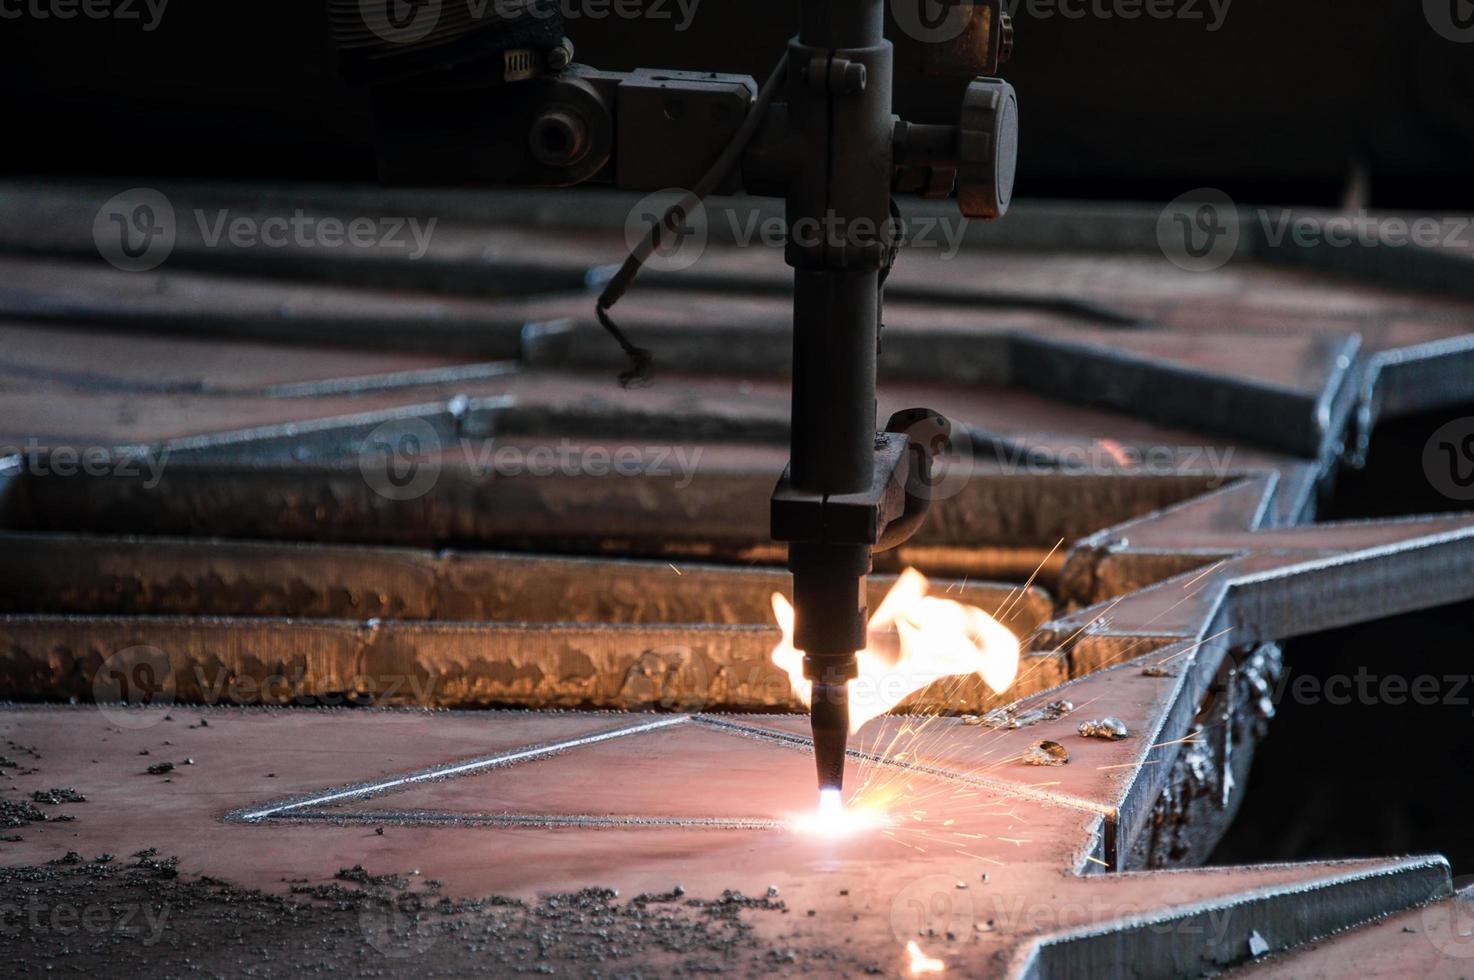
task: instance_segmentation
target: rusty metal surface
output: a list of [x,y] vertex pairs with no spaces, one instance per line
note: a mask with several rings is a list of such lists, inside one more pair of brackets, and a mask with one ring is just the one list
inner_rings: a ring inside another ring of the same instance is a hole
[[[898,268],[892,291],[894,339],[886,348],[891,372],[985,369],[1059,398],[1150,415],[1300,452],[1314,451],[1341,426],[1338,415],[1360,401],[1363,419],[1447,403],[1470,394],[1457,372],[1471,314],[1470,303],[1344,283],[1249,262],[1206,274],[1185,273],[1150,255],[994,254],[964,247],[958,252],[916,248]],[[152,330],[213,331],[299,342],[315,335],[331,343],[438,347],[500,357],[607,359],[585,289],[624,248],[620,208],[576,203],[561,229],[516,225],[526,208],[516,197],[481,197],[476,220],[443,196],[421,197],[412,210],[438,220],[423,254],[410,261],[402,249],[365,247],[349,250],[248,247],[205,241],[196,221],[180,220],[168,272],[129,274],[35,256],[94,257],[92,219],[106,194],[86,188],[10,187],[0,194],[0,211],[14,218],[1,245],[16,257],[0,261],[0,304],[12,314]],[[631,322],[658,339],[671,365],[710,360],[714,344],[729,367],[781,368],[787,320],[781,264],[771,249],[734,246],[717,234],[694,268],[661,278],[630,299]],[[220,211],[248,221],[276,213],[288,202],[323,217],[343,208],[343,194],[258,190],[193,188],[177,192],[180,211]],[[1362,368],[1388,374],[1373,387],[1324,383],[1328,371],[1348,381]],[[1045,297],[1083,304],[1077,309],[1051,309]],[[365,212],[381,213],[387,203],[357,199]],[[947,321],[964,323],[968,335],[948,337]],[[950,343],[969,357],[936,357]],[[761,205],[747,224],[763,220]],[[1108,329],[1125,323],[1149,329]],[[541,212],[544,226],[556,203]]]
[[1283,672],[1283,653],[1278,644],[1264,644],[1256,648],[1230,651],[1187,736],[1187,751],[1179,752],[1167,775],[1146,829],[1137,835],[1124,862],[1129,867],[1148,868],[1195,866],[1204,862],[1232,822],[1245,795],[1238,791],[1248,778],[1258,741],[1266,735],[1277,709],[1270,695]]
[[[6,608],[20,614],[0,617],[0,666],[10,698],[88,698],[114,663],[114,653],[144,646],[157,679],[179,703],[317,703],[346,696],[383,704],[559,706],[639,709],[701,706],[744,710],[801,707],[786,679],[767,659],[777,641],[768,600],[791,586],[777,569],[737,569],[687,564],[526,556],[149,539],[117,540],[10,534],[2,542],[15,562],[3,576]],[[1025,636],[1049,618],[1051,606],[1042,589],[936,579],[940,593],[987,608]],[[908,702],[918,710],[971,711],[994,700],[981,682],[936,686]],[[880,574],[871,578],[872,607],[895,580]]]
[[[20,700],[91,699],[117,669],[129,674],[136,662],[149,662],[152,677],[182,703],[333,704],[348,700],[370,703],[448,707],[511,706],[637,710],[704,708],[716,710],[802,710],[803,704],[770,656],[780,637],[776,626],[758,625],[558,623],[506,624],[431,622],[25,615],[0,617],[0,676],[10,697]],[[937,683],[904,701],[911,710],[957,712],[988,710],[1002,702],[979,678]]]
[[[1142,418],[1311,457],[1321,455],[1358,395],[1349,373],[1359,346],[1355,336],[1262,337],[1249,352],[1237,335],[1103,329],[1096,325],[1064,323],[1021,312],[990,314],[893,299],[887,309],[887,334],[880,367],[888,378],[1015,386],[1057,400],[1130,412]],[[214,335],[266,340],[423,348],[486,359],[517,360],[549,368],[617,365],[618,354],[594,319],[589,297],[580,293],[499,302],[168,271],[135,274],[63,263],[0,258],[0,315],[197,335],[206,326]],[[743,372],[769,375],[785,371],[790,310],[784,297],[701,296],[657,291],[622,304],[622,315],[658,355],[662,370],[691,371],[719,362],[723,373]]]
[[[284,891],[289,882],[328,882],[340,866],[411,867],[455,897],[495,893],[527,897],[597,885],[628,895],[667,892],[678,883],[691,898],[717,898],[727,889],[780,899],[790,914],[752,920],[762,943],[826,971],[905,973],[905,943],[914,942],[958,975],[1076,976],[1106,967],[1129,938],[1142,973],[1179,976],[1249,961],[1251,934],[1270,952],[1320,937],[1379,914],[1450,894],[1446,866],[1438,859],[1333,862],[1118,876],[1090,873],[1101,830],[1097,814],[938,771],[899,772],[930,800],[919,820],[903,809],[904,824],[820,843],[791,827],[792,816],[812,806],[812,778],[804,755],[792,745],[681,715],[655,717],[653,725],[604,714],[475,714],[273,712],[211,709],[163,719],[163,709],[134,709],[119,725],[92,708],[13,709],[0,715],[0,733],[37,748],[41,771],[20,777],[20,788],[63,780],[86,788],[77,823],[33,825],[6,857],[39,863],[61,848],[122,851],[188,840],[179,869]],[[936,743],[936,755],[957,764],[989,757],[974,728],[959,725]],[[142,773],[143,749],[160,758],[190,757],[166,782]],[[857,785],[899,771],[852,758]],[[285,808],[340,808],[342,820],[294,819]],[[781,733],[782,717],[748,716],[745,724]],[[740,815],[746,822],[705,822],[712,813]]]
[[[1124,854],[1151,823],[1174,759],[1189,736],[1204,696],[1231,648],[1267,635],[1288,636],[1352,616],[1375,617],[1408,608],[1407,603],[1447,601],[1473,587],[1474,577],[1447,562],[1470,562],[1474,519],[1456,518],[1435,522],[1388,522],[1341,527],[1259,531],[1272,542],[1278,535],[1298,544],[1300,550],[1279,547],[1261,555],[1248,554],[1197,576],[1201,590],[1182,589],[1182,579],[1144,590],[1115,603],[1110,622],[1081,634],[1065,653],[1054,652],[1046,641],[1038,657],[1088,674],[1041,698],[1065,695],[1095,712],[1120,717],[1137,737],[1115,742],[1071,737],[1075,719],[1067,717],[1018,730],[993,733],[979,746],[928,748],[909,764],[955,772],[984,766],[984,782],[1029,798],[1096,815],[1098,838],[1092,848],[1105,867],[1128,867]],[[1160,540],[1170,540],[1186,513],[1243,552],[1253,547],[1253,525],[1269,510],[1264,481],[1245,481],[1161,518]],[[1236,601],[1241,592],[1251,597],[1268,572],[1289,582],[1304,578],[1312,589],[1353,592],[1316,622],[1279,618],[1280,605]],[[1036,770],[1010,764],[1028,743],[1051,735],[1070,742],[1073,761],[1042,787]],[[198,636],[199,625],[136,622],[130,625],[78,621],[72,628],[134,629],[166,637],[172,628]],[[1432,574],[1444,584],[1441,592],[1387,587]],[[588,674],[601,677],[649,677],[651,673],[610,664]],[[1048,674],[1036,664],[1025,671],[1020,690],[1043,683]],[[587,635],[589,644],[609,646],[619,628],[606,627]],[[1098,669],[1139,645],[1145,657],[1108,669]],[[224,648],[250,632],[222,630],[214,642]],[[1132,532],[1148,546],[1155,540],[1147,519]],[[692,640],[690,627],[664,631],[667,639]],[[320,650],[333,625],[323,623],[312,646]],[[1053,626],[1054,636],[1085,624],[1067,620]],[[754,644],[753,663],[763,664],[767,643]],[[129,641],[120,633],[100,646],[116,648]],[[380,624],[374,631],[393,638],[394,624]],[[25,629],[40,621],[12,620],[11,629]],[[12,637],[7,646],[24,649],[27,640]],[[555,627],[559,647],[571,641]],[[1257,574],[1236,579],[1247,566]],[[955,732],[971,727],[954,720]],[[659,688],[646,690],[659,701]]]
[[[174,450],[158,471],[59,478],[29,474],[18,489],[10,524],[28,530],[390,543],[425,546],[467,541],[477,546],[776,563],[778,555],[769,539],[765,497],[782,468],[782,450],[763,446],[634,443],[642,471],[625,475],[578,472],[579,458],[607,458],[630,444],[564,439],[552,445],[575,461],[571,472],[529,473],[524,466],[503,472],[448,455],[434,465],[433,484],[411,499],[395,499],[374,489],[355,455],[335,461],[274,461],[249,445],[239,446],[242,461],[192,458],[190,449]],[[1061,559],[1065,545],[1101,526],[1165,507],[1217,485],[1223,477],[1203,471],[1139,474],[1111,469],[1095,472],[1013,472],[982,464],[953,471],[954,492],[934,505],[932,519],[907,546],[880,557],[882,571],[913,561],[940,574],[995,578],[1009,570]],[[529,457],[550,443],[521,437],[463,444],[476,457],[506,451]],[[350,429],[357,434],[376,428],[377,416]],[[285,437],[306,445],[306,434]]]
[[[247,616],[322,619],[454,620],[519,622],[768,624],[771,620],[770,596],[788,593],[792,582],[781,570],[505,553],[316,546],[198,539],[106,538],[0,532],[0,546],[11,560],[0,572],[0,609],[12,613]],[[947,595],[1009,617],[1010,625],[1025,635],[1043,623],[1052,610],[1048,595],[1040,589],[984,582],[937,579],[933,586]],[[893,574],[870,577],[872,607],[895,582]]]

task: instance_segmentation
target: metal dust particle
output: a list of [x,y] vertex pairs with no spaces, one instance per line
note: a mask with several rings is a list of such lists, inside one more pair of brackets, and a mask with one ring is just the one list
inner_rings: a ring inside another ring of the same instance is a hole
[[1110,740],[1118,740],[1126,738],[1129,734],[1127,726],[1119,719],[1113,716],[1109,716],[1101,719],[1082,722],[1079,726],[1080,736]]
[[1023,711],[1019,711],[1019,705],[1013,704],[996,709],[980,717],[977,722],[968,723],[986,725],[993,728],[1014,730],[1033,725],[1041,722],[1055,720],[1074,710],[1074,703],[1067,699],[1060,699],[1048,703],[1040,707]]
[[1022,757],[1023,764],[1037,766],[1061,766],[1069,761],[1069,753],[1063,745],[1050,740],[1042,740],[1031,744]]

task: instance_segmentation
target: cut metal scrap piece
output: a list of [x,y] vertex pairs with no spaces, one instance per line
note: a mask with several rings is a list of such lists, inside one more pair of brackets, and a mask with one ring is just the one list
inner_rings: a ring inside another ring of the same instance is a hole
[[1070,761],[1069,752],[1064,746],[1057,742],[1050,740],[1041,740],[1030,745],[1021,757],[1021,761],[1026,765],[1035,766],[1048,766],[1052,767],[1064,765]]
[[1469,926],[1474,917],[1474,884],[1463,878],[1457,880],[1463,886],[1454,894],[1423,906],[1381,917],[1331,936],[1319,942],[1282,952],[1223,975],[1236,978],[1250,976],[1267,980],[1295,980],[1310,976],[1353,976],[1383,980],[1400,980],[1405,977],[1452,978],[1467,974],[1467,964],[1474,949],[1474,935]]
[[1021,710],[1019,703],[1011,703],[980,717],[980,723],[994,728],[1009,729],[1019,729],[1044,721],[1057,719],[1074,710],[1074,703],[1067,699],[1058,699],[1031,709]]
[[[1380,892],[1393,911],[1447,894],[1446,867],[1439,858],[1408,858],[1377,868],[1357,870],[1306,881],[1288,889],[1267,889],[1246,894],[1226,903],[1207,902],[1148,911],[1050,934],[1025,944],[1009,964],[1007,976],[1024,978],[1094,976],[1119,968],[1122,943],[1130,943],[1133,960],[1162,964],[1160,976],[1213,975],[1274,950],[1301,945],[1340,932],[1344,913],[1362,904],[1367,888]],[[1186,937],[1211,933],[1215,939],[1208,943]]]
[[1098,738],[1112,741],[1126,738],[1130,733],[1124,722],[1112,716],[1108,716],[1104,718],[1082,722],[1077,729],[1082,737]]

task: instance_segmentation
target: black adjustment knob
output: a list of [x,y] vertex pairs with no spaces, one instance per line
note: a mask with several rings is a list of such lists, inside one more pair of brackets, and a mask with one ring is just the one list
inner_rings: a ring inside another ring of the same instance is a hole
[[969,218],[995,219],[1005,214],[1011,201],[1016,171],[1018,139],[1018,106],[1015,91],[1007,82],[997,78],[976,78],[969,84],[962,106],[958,131],[958,198],[960,211]]

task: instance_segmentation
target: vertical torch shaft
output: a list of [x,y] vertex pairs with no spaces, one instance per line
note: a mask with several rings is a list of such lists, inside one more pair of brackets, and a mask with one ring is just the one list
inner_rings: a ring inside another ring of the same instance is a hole
[[[879,276],[885,260],[882,231],[890,217],[893,118],[891,114],[892,50],[883,37],[883,0],[801,0],[799,33],[789,48],[789,111],[794,131],[804,140],[800,170],[789,187],[787,261],[795,270],[791,481],[800,490],[825,496],[860,492],[872,485],[874,464],[876,356],[879,324]],[[797,647],[805,653],[805,674],[814,684],[812,720],[820,788],[840,787],[848,727],[847,682],[856,675],[855,652],[865,645],[865,579],[871,563],[868,543],[827,540],[790,544],[790,567],[794,575]]]

